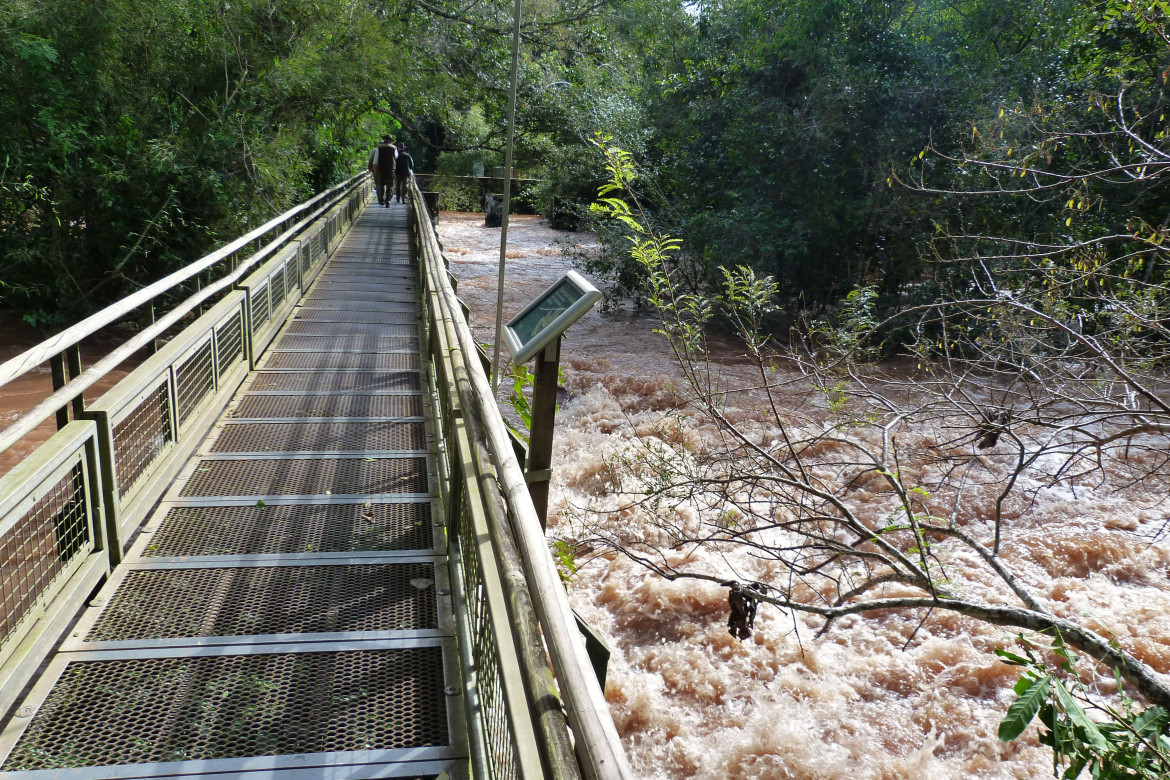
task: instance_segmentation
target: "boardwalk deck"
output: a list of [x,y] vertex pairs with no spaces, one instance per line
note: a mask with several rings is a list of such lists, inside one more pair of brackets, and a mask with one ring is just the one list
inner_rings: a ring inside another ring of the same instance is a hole
[[369,206],[338,248],[261,363],[156,509],[138,540],[47,667],[0,740],[1,778],[137,778],[199,775],[290,778],[463,776],[467,753],[444,538],[437,506],[434,423],[419,348],[418,278],[406,208]]

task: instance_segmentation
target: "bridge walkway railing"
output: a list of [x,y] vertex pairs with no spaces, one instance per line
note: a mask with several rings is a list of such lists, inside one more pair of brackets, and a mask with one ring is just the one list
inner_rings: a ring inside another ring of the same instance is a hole
[[[50,365],[53,383],[45,398],[0,433],[0,453],[28,452],[0,481],[0,715],[8,711],[91,593],[120,561],[146,515],[238,387],[288,311],[307,289],[367,198],[363,177],[356,177],[283,214],[194,263],[141,290],[0,365],[0,387],[24,379]],[[88,367],[82,367],[81,341],[127,320],[139,326],[133,336]],[[140,365],[96,403],[88,404],[85,395],[113,372],[145,356]],[[56,425],[57,434],[50,436],[43,429]]]
[[[202,305],[208,309],[92,405],[82,400],[103,362],[82,373],[74,335],[17,359],[24,366],[50,352],[60,388],[30,416],[56,416],[62,430],[0,481],[0,555],[4,555],[5,620],[0,638],[0,672],[13,710],[0,739],[0,776],[86,778],[212,775],[461,777],[624,777],[629,772],[545,545],[485,380],[467,327],[416,188],[411,209],[366,207],[369,186],[361,176],[299,210],[311,218],[295,226],[287,216],[266,226],[278,236],[246,260],[220,250],[228,275],[207,284],[116,353],[127,354]],[[77,612],[82,613],[58,652],[17,702],[19,690]],[[26,419],[0,434],[0,442],[36,427]]]

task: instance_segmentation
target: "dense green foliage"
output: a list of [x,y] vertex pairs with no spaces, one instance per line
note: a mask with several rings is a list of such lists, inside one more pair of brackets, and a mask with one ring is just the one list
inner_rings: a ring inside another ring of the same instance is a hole
[[[183,264],[328,186],[360,171],[375,139],[387,130],[409,143],[419,171],[433,170],[443,153],[499,165],[507,87],[511,2],[448,4],[418,0],[119,0],[40,2],[14,0],[0,10],[0,307],[32,311],[31,319],[52,325],[63,311],[73,318]],[[518,157],[522,169],[582,153],[574,112],[605,102],[587,95],[614,92],[611,77],[599,70],[595,4],[533,0],[526,14]]]
[[[1070,184],[1028,198],[970,197],[964,191],[989,187],[964,159],[1021,163],[1029,149],[1051,170],[1099,169],[1117,151],[1093,140],[1044,145],[1052,133],[1078,129],[1110,133],[1106,102],[1125,84],[1128,100],[1148,118],[1160,113],[1167,47],[1157,35],[1159,4],[1140,20],[1125,2],[974,0],[789,0],[706,0],[688,3],[651,0],[529,0],[524,5],[517,126],[516,171],[541,182],[524,194],[543,213],[573,225],[604,178],[600,156],[588,143],[600,130],[635,155],[650,220],[683,241],[679,273],[693,290],[718,286],[721,266],[742,265],[775,278],[788,313],[831,306],[857,285],[873,287],[884,310],[934,299],[956,276],[923,260],[969,256],[987,247],[953,239],[974,234],[1066,244],[1135,224],[1156,231],[1168,204],[1160,187],[1103,179],[1079,189],[1077,220],[1067,225]],[[17,0],[0,9],[0,306],[74,309],[111,299],[361,168],[366,148],[387,129],[407,141],[420,171],[438,171],[447,204],[475,207],[479,191],[456,177],[493,172],[503,163],[512,0],[468,4],[451,0],[311,0],[34,2]],[[599,226],[613,250],[592,261],[592,269],[611,277],[615,294],[641,297],[636,273],[613,230]],[[1021,189],[1004,168],[990,189]]]
[[[1018,637],[1024,656],[998,648],[997,654],[1008,664],[1020,667],[1025,671],[1014,688],[1016,698],[999,726],[999,737],[1006,742],[1018,738],[1037,716],[1041,724],[1040,742],[1052,748],[1054,758],[1053,775],[1068,780],[1079,777],[1087,770],[1090,776],[1099,780],[1121,780],[1129,778],[1152,780],[1166,777],[1170,770],[1170,713],[1161,706],[1140,707],[1130,696],[1121,693],[1119,707],[1111,706],[1076,674],[1077,655],[1069,650],[1058,632],[1051,643],[1039,646],[1022,635]],[[1052,667],[1039,657],[1041,651],[1056,660]],[[1119,674],[1115,681],[1119,692],[1123,691],[1123,682]]]
[[368,114],[372,95],[393,77],[382,56],[387,44],[378,20],[355,2],[232,2],[111,0],[94,3],[63,1],[49,4],[14,2],[0,10],[0,135],[5,160],[0,205],[0,274],[6,306],[78,309],[108,299],[194,259],[218,239],[230,238],[361,168],[358,150],[367,146],[375,128]]
[[[719,267],[742,264],[776,278],[788,313],[834,305],[859,284],[875,288],[883,311],[936,299],[948,287],[968,283],[965,270],[926,262],[1028,251],[1002,242],[955,239],[979,237],[1067,246],[1096,235],[1127,232],[1128,222],[1157,226],[1165,212],[1165,195],[1149,176],[1137,184],[1126,176],[1096,176],[1116,159],[1157,158],[1119,136],[1109,104],[1124,86],[1126,102],[1146,120],[1141,135],[1155,142],[1168,54],[1153,16],[1141,21],[1128,2],[1077,3],[1055,0],[1026,4],[998,0],[785,2],[728,0],[698,4],[695,22],[643,48],[641,94],[649,122],[646,138],[616,141],[638,155],[643,200],[661,229],[685,239],[679,274],[696,290],[719,285]],[[639,296],[636,270],[616,240],[612,251],[593,264],[595,270],[612,276],[620,293]],[[1020,172],[1022,163],[1054,172],[1039,192]],[[1080,215],[1068,225],[1067,201],[1079,192]],[[1003,162],[988,174],[971,160]]]

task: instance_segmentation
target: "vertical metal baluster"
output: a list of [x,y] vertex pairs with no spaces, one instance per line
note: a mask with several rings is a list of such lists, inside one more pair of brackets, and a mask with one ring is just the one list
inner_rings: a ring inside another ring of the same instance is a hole
[[[67,382],[66,374],[65,353],[58,353],[51,358],[51,368],[53,388],[54,392],[62,388]],[[57,429],[60,430],[67,426],[69,422],[69,410],[68,405],[63,405],[56,411],[56,421]]]

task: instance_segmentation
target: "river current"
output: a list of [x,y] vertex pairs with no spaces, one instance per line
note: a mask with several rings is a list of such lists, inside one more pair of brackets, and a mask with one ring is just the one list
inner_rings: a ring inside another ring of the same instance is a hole
[[[635,770],[644,778],[775,778],[875,780],[889,778],[1051,778],[1051,752],[1037,742],[1035,723],[1021,739],[1006,744],[997,740],[997,726],[1011,700],[1018,671],[998,661],[993,648],[1011,644],[1010,631],[950,614],[934,614],[920,627],[918,617],[898,614],[840,620],[824,637],[816,638],[820,623],[761,606],[752,638],[742,642],[727,633],[727,589],[696,581],[667,582],[622,557],[595,555],[578,548],[579,572],[569,586],[573,605],[613,645],[605,693]],[[1170,544],[1155,537],[1168,516],[1163,496],[1120,497],[1107,491],[1048,489],[1012,522],[1004,548],[1027,583],[1055,612],[1117,635],[1141,659],[1163,673],[1170,669],[1170,600],[1166,592]],[[549,515],[549,536],[576,543],[596,511],[616,508],[607,463],[645,437],[660,434],[663,417],[676,406],[682,379],[649,315],[597,308],[570,329],[561,349],[566,391],[557,418]],[[437,227],[462,297],[471,308],[473,332],[483,344],[493,340],[499,231],[483,227],[483,215],[443,213]],[[558,233],[533,216],[511,218],[504,311],[506,320],[571,266],[563,252],[565,245],[586,253],[594,243],[591,235]],[[698,421],[683,421],[679,436],[702,436]],[[749,561],[737,561],[736,568],[770,574]],[[732,359],[723,368],[734,381],[737,367]],[[878,500],[861,489],[853,501]]]

